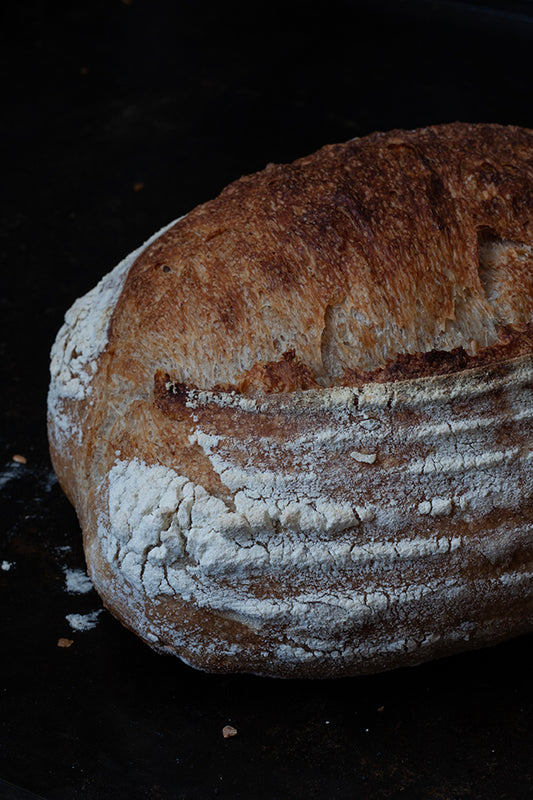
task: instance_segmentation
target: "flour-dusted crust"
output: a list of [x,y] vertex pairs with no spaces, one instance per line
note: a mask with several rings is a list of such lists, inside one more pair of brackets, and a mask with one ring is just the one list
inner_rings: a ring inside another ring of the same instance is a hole
[[533,496],[533,133],[512,126],[454,124],[413,131],[394,131],[324,148],[314,155],[243,178],[160,233],[121,264],[69,311],[52,353],[48,424],[55,471],[79,515],[90,574],[108,609],[157,650],[172,652],[199,668],[288,676],[335,676],[377,671],[497,641],[532,629]]

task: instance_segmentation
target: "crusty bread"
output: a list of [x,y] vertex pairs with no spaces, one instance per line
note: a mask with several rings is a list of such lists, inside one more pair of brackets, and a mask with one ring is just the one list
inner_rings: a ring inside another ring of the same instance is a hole
[[533,470],[531,464],[533,412],[533,132],[512,126],[455,124],[378,134],[325,148],[290,165],[274,165],[238,181],[152,238],[71,307],[53,348],[49,400],[49,434],[54,467],[80,518],[90,576],[110,611],[157,650],[172,652],[198,668],[287,676],[350,675],[410,664],[529,631],[533,621]]

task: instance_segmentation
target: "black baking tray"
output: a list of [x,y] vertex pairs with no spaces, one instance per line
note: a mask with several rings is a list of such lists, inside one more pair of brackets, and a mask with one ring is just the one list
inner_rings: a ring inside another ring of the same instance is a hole
[[[0,437],[0,798],[24,798],[31,791],[45,800],[256,798],[347,798],[421,800],[523,800],[532,796],[531,636],[413,668],[366,677],[331,681],[283,681],[246,676],[214,676],[195,671],[173,658],[156,655],[103,610],[96,592],[69,592],[67,577],[85,570],[76,515],[55,481],[47,450],[45,415],[49,349],[69,305],[155,230],[221,190],[231,180],[275,162],[290,161],[325,144],[380,130],[458,120],[533,125],[531,97],[532,3],[386,2],[204,3],[155,0],[52,2],[7,2],[2,13],[2,175],[0,339],[2,427]],[[100,612],[87,631],[73,631],[66,617]],[[230,723],[238,735],[225,740],[221,729]],[[71,647],[57,647],[60,638],[73,640]]]

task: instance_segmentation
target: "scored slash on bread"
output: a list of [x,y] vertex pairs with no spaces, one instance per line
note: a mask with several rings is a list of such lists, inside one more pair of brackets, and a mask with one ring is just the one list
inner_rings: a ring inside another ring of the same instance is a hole
[[158,651],[174,653],[198,668],[288,676],[354,675],[419,662],[467,648],[485,645],[531,629],[533,617],[532,419],[533,245],[533,133],[514,126],[455,124],[373,135],[325,148],[290,165],[274,165],[230,185],[220,195],[158,233],[71,307],[52,351],[48,420],[51,452],[58,479],[78,511],[90,576],[110,611]]

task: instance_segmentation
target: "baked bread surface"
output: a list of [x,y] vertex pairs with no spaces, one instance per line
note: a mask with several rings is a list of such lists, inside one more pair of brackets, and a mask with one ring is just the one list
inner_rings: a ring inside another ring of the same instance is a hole
[[496,641],[532,629],[531,341],[533,314],[533,133],[516,127],[456,124],[411,131],[395,131],[329,146],[290,165],[274,165],[238,181],[155,236],[73,305],[53,347],[49,401],[49,433],[54,469],[80,517],[89,572],[108,609],[156,649],[173,652],[198,668],[290,676],[347,675],[385,669]]

